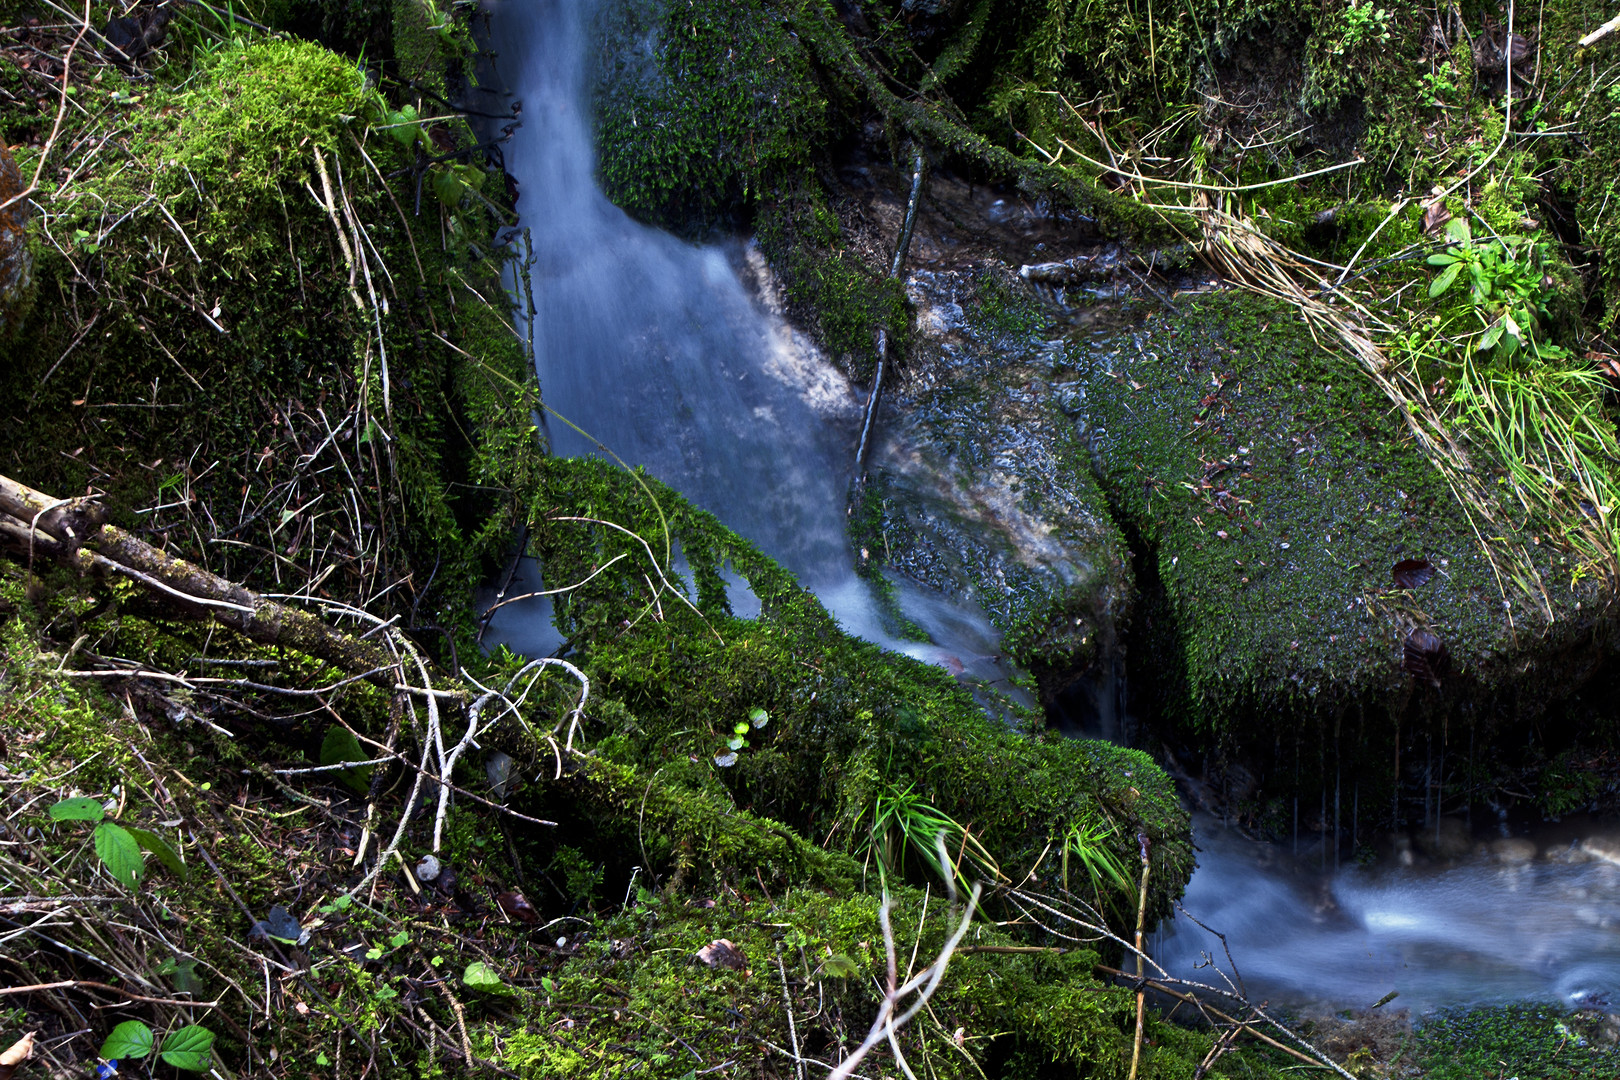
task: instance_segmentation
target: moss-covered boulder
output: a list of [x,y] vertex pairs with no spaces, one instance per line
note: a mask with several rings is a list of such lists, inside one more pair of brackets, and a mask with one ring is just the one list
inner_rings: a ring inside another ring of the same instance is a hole
[[[1160,674],[1185,673],[1185,683],[1157,682],[1162,704],[1188,719],[1227,727],[1253,715],[1331,719],[1357,707],[1397,716],[1413,700],[1469,711],[1479,719],[1524,717],[1575,689],[1600,657],[1601,632],[1611,629],[1600,584],[1582,577],[1580,559],[1551,536],[1515,531],[1494,506],[1495,522],[1460,501],[1354,361],[1318,345],[1293,309],[1234,293],[1179,297],[1176,310],[1151,312],[1135,329],[1106,342],[1075,342],[1066,353],[1090,393],[1091,442],[1107,489],[1124,524],[1144,541],[1143,580],[1163,598],[1157,635],[1168,651]],[[1520,550],[1536,577],[1513,579]]]
[[[432,582],[445,612],[500,555],[516,526],[531,464],[541,452],[532,416],[536,395],[523,345],[509,330],[499,279],[504,255],[489,239],[507,217],[480,189],[486,169],[469,128],[454,119],[428,126],[412,122],[424,98],[389,99],[353,60],[308,41],[246,34],[202,51],[178,41],[138,88],[114,68],[85,73],[36,197],[49,211],[33,230],[39,300],[10,343],[0,373],[0,427],[8,473],[48,491],[100,490],[120,523],[166,537],[176,550],[230,577],[281,587],[313,579],[329,552],[344,563],[330,583],[351,600],[388,581]],[[30,174],[51,128],[51,114],[20,96],[0,108],[0,130],[24,143],[14,154]],[[106,136],[97,153],[63,161],[62,149]],[[98,113],[117,130],[111,135],[89,123]]]
[[866,572],[886,570],[983,605],[1014,660],[1056,683],[1066,682],[1109,657],[1116,627],[1127,618],[1134,591],[1127,548],[1092,473],[1085,442],[1075,420],[1086,411],[1084,385],[1063,365],[1061,340],[1043,341],[1047,318],[1003,270],[992,266],[979,272],[918,270],[906,284],[917,314],[913,363],[891,393],[890,418],[852,520]]

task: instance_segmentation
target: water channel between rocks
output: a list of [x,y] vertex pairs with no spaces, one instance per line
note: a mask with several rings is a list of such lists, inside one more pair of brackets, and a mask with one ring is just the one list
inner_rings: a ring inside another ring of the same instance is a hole
[[[546,403],[587,435],[554,418],[547,425],[557,454],[612,453],[666,481],[794,572],[851,633],[992,683],[1005,676],[994,663],[997,640],[981,610],[898,582],[901,611],[933,637],[930,644],[903,641],[892,634],[868,587],[854,572],[845,526],[845,499],[863,397],[773,310],[769,273],[748,245],[696,247],[634,222],[607,200],[596,184],[588,94],[591,3],[586,0],[504,0],[493,8],[501,74],[523,103],[523,125],[507,152],[508,167],[520,184],[522,217],[534,240],[535,359]],[[1275,846],[1253,843],[1202,817],[1194,825],[1202,854],[1183,904],[1226,943],[1180,917],[1156,937],[1154,956],[1174,975],[1219,984],[1230,954],[1250,993],[1274,999],[1366,1007],[1393,990],[1414,1007],[1550,996],[1581,1005],[1620,1000],[1620,842],[1566,834],[1509,843],[1470,842],[1432,865],[1322,871]],[[503,607],[492,625],[492,638],[533,656],[558,645],[548,603],[535,599]],[[733,608],[745,618],[759,607],[739,578],[732,589]],[[543,588],[527,561],[512,592]]]

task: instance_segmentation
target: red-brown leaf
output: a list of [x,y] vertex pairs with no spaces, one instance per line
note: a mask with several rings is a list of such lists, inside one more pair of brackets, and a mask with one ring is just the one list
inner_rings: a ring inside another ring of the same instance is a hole
[[1436,570],[1426,558],[1400,560],[1392,566],[1392,575],[1394,586],[1399,589],[1411,589],[1419,587],[1427,583],[1435,576]]
[[509,917],[527,923],[539,923],[539,916],[521,892],[514,891],[499,893],[496,898],[497,903],[503,912]]
[[745,970],[747,961],[740,949],[727,939],[718,939],[699,949],[696,954],[697,958],[711,968],[722,967],[734,970]]

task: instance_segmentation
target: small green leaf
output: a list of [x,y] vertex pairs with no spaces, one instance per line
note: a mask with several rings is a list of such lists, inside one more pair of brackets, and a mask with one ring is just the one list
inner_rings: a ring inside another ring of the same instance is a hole
[[101,821],[106,815],[101,801],[88,797],[77,797],[60,801],[49,808],[48,813],[53,821]]
[[398,996],[398,990],[391,986],[385,986],[376,990],[374,996],[376,1001],[385,1001],[390,1000]]
[[411,938],[408,931],[400,931],[389,939],[389,943],[390,947],[396,949],[402,947],[410,942]]
[[[334,725],[327,730],[320,752],[321,765],[336,765],[344,762],[366,760],[366,755],[355,735],[348,729],[340,725]],[[373,765],[341,770],[338,777],[357,794],[366,794],[369,789],[369,781]]]
[[147,1056],[152,1050],[154,1038],[152,1031],[145,1023],[135,1020],[119,1023],[111,1032],[99,1051],[99,1057],[106,1059],[138,1059]]
[[331,1065],[331,1060],[323,1051],[317,1053],[316,1064],[319,1066],[326,1067]]
[[1455,283],[1464,264],[1459,261],[1451,264],[1432,281],[1429,287],[1429,294],[1431,298],[1437,297],[1446,291]]
[[1466,244],[1471,242],[1471,230],[1466,218],[1454,218],[1446,224],[1446,235],[1449,241],[1456,244]]
[[746,740],[739,736],[731,738],[727,741],[727,745],[731,751],[737,751],[743,748],[746,744]]
[[101,822],[94,831],[94,846],[97,853],[113,877],[132,891],[137,889],[144,875],[144,864],[138,843],[132,835],[122,827],[109,822]]
[[199,1025],[188,1025],[170,1033],[164,1038],[159,1054],[162,1060],[172,1066],[187,1071],[204,1072],[210,1068],[212,1059],[212,1047],[216,1036],[210,1030]]
[[736,722],[733,729],[735,734],[741,736],[745,736],[750,730],[750,725],[747,720]]
[[1437,253],[1428,257],[1427,264],[1433,266],[1448,266],[1460,261],[1458,256],[1447,253]]
[[762,708],[754,708],[749,715],[749,720],[754,728],[762,728],[768,724],[770,718],[768,712]]
[[1486,329],[1480,340],[1480,349],[1488,350],[1494,347],[1500,339],[1505,329],[1499,320]]
[[494,993],[507,994],[512,992],[512,988],[506,985],[497,973],[484,961],[476,961],[467,965],[463,974],[463,983],[471,989]]
[[858,974],[858,967],[852,958],[842,954],[837,954],[827,958],[822,965],[822,971],[825,975],[836,978],[847,978]]
[[140,847],[152,853],[163,866],[183,881],[188,879],[189,871],[173,847],[161,837],[151,831],[131,826],[125,826],[126,831],[136,840]]

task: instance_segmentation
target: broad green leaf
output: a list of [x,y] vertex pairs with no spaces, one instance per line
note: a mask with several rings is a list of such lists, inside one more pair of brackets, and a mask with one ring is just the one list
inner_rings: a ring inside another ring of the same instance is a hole
[[1450,242],[1458,244],[1468,244],[1471,240],[1471,230],[1466,218],[1453,218],[1446,224],[1446,236]]
[[854,960],[845,954],[836,954],[827,958],[822,964],[822,971],[825,975],[836,978],[847,978],[858,974],[858,967]]
[[1427,264],[1433,266],[1448,266],[1456,263],[1460,261],[1458,256],[1447,253],[1437,253],[1428,257]]
[[154,1039],[153,1032],[145,1023],[135,1020],[119,1023],[111,1032],[99,1051],[99,1056],[104,1059],[115,1060],[138,1059],[147,1056],[152,1050]]
[[1451,287],[1457,279],[1464,264],[1459,261],[1451,264],[1432,281],[1429,288],[1429,296],[1433,298],[1439,296]]
[[1480,340],[1480,349],[1485,350],[1493,348],[1501,337],[1504,329],[1501,322],[1496,322],[1486,329]]
[[[325,734],[320,754],[321,765],[336,765],[344,762],[366,760],[366,755],[355,735],[348,729],[339,725],[333,725]],[[364,794],[368,791],[373,765],[341,770],[338,775],[341,780],[358,794]]]
[[90,797],[77,797],[60,801],[49,808],[48,813],[53,821],[101,821],[106,815],[101,801]]
[[138,843],[132,835],[121,826],[108,822],[101,822],[94,831],[94,846],[97,853],[113,877],[132,891],[137,889],[144,875],[144,864]]
[[188,879],[189,871],[173,847],[161,837],[151,831],[131,826],[125,826],[126,831],[136,840],[140,847],[152,853],[162,865],[183,881]]
[[484,961],[476,961],[467,965],[463,974],[463,983],[470,988],[492,993],[507,994],[512,992],[512,988],[505,984],[498,974]]
[[212,1048],[215,1038],[214,1032],[199,1025],[188,1025],[170,1033],[164,1038],[159,1054],[160,1058],[170,1065],[183,1070],[199,1072],[209,1071],[212,1061]]

